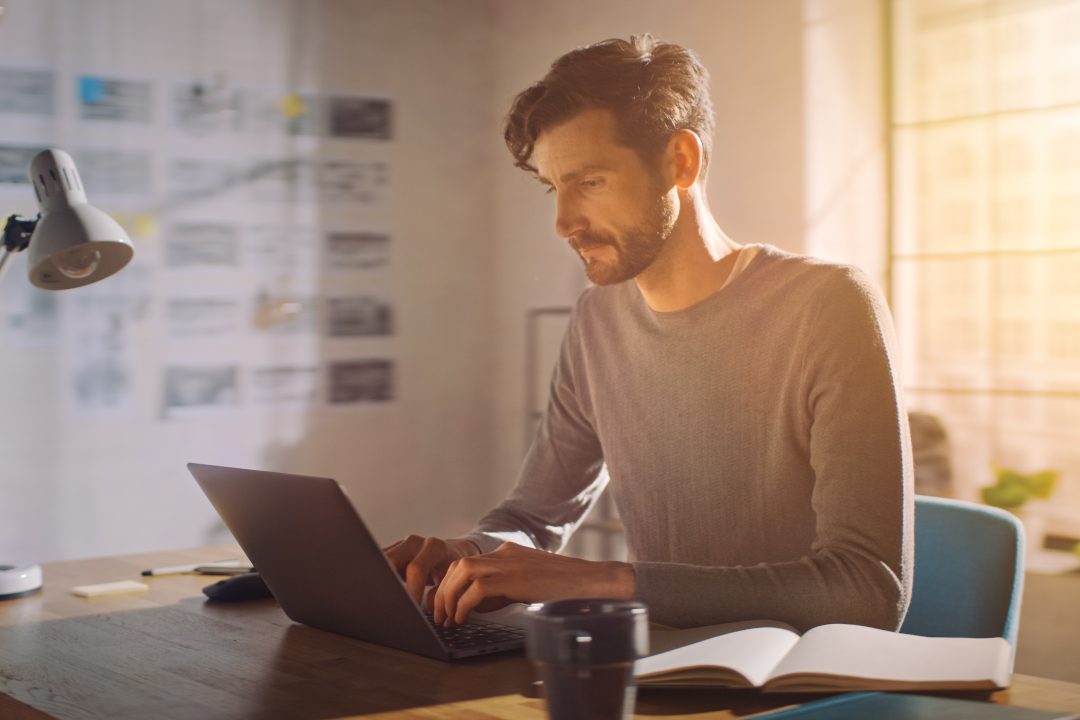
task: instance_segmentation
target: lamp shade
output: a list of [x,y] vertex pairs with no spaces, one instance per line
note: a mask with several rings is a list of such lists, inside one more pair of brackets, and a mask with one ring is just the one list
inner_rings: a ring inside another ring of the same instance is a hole
[[89,204],[73,160],[66,152],[55,148],[43,151],[34,157],[30,166],[30,174],[40,206],[40,217],[29,243],[29,279],[33,285],[46,289],[68,289],[96,282],[120,270],[132,259],[134,252],[128,236],[119,224],[105,213]]

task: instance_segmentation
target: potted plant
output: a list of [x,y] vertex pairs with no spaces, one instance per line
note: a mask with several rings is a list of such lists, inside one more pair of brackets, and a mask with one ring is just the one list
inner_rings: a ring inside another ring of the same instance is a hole
[[996,484],[982,488],[982,500],[987,504],[1015,512],[1033,498],[1048,499],[1059,482],[1060,471],[1049,469],[1027,474],[1010,469],[995,467]]
[[1034,553],[1042,548],[1044,536],[1044,519],[1041,515],[1023,511],[1024,506],[1034,499],[1048,499],[1056,487],[1060,477],[1060,471],[1048,469],[1030,473],[1023,473],[1009,468],[995,467],[996,484],[982,488],[982,498],[984,503],[1013,512],[1024,524],[1028,553]]

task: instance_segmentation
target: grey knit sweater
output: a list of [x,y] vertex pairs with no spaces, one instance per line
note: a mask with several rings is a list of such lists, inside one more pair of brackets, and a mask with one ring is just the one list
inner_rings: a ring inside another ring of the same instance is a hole
[[766,247],[720,291],[686,310],[661,314],[650,309],[633,282],[585,290],[574,310],[553,378],[549,407],[510,497],[481,520],[469,538],[487,552],[506,539],[553,551],[560,549],[606,485],[619,509],[636,578],[636,597],[649,605],[651,621],[682,627],[752,619],[777,619],[801,629],[838,621],[896,630],[902,620],[910,597],[913,555],[911,450],[895,361],[895,340],[884,300],[860,271]]

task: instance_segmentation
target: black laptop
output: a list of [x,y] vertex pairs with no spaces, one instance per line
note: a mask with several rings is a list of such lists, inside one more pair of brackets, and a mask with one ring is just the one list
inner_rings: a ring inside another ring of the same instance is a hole
[[187,467],[289,618],[313,627],[434,658],[448,660],[518,649],[524,646],[524,630],[511,624],[473,618],[449,631],[435,625],[430,617],[413,601],[404,584],[364,524],[339,483],[331,479],[190,463]]

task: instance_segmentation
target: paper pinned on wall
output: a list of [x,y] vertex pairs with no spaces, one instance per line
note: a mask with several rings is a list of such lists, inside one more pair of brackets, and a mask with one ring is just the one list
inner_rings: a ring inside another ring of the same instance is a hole
[[389,202],[390,166],[388,162],[380,160],[354,161],[348,160],[324,160],[318,163],[317,187],[319,200],[323,202],[347,204],[367,209],[386,208]]
[[138,123],[149,123],[152,117],[152,85],[150,81],[121,79],[85,75],[77,78],[79,113],[80,119],[89,120],[116,121]]
[[173,200],[186,201],[193,201],[226,196],[237,187],[245,183],[243,174],[234,163],[228,161],[187,158],[175,158],[168,164],[167,175],[168,194]]
[[8,275],[12,276],[0,287],[1,309],[3,320],[3,347],[31,348],[54,347],[59,343],[61,323],[58,300],[60,296],[57,292],[39,289],[22,280],[27,274],[26,253],[19,253],[9,259]]
[[378,359],[363,359],[331,362],[329,366],[328,389],[328,402],[333,405],[364,403],[384,403],[392,401],[395,396],[395,364],[393,360],[380,358]]
[[171,417],[232,409],[240,403],[239,370],[237,365],[228,363],[220,364],[193,364],[177,365],[166,367],[164,373],[164,403],[166,416]]
[[238,268],[240,264],[240,244],[237,227],[226,223],[191,221],[177,221],[168,226],[165,237],[165,266],[170,269],[187,268],[201,269],[220,268]]
[[252,403],[259,405],[269,405],[310,406],[316,402],[318,387],[318,367],[302,365],[276,364],[250,368],[249,377],[250,396]]
[[132,409],[134,371],[129,330],[133,312],[130,299],[123,295],[84,291],[80,298],[71,300],[68,308],[70,321],[69,331],[66,335],[71,373],[73,407],[77,413],[124,413]]
[[329,99],[330,135],[334,137],[381,140],[390,140],[392,136],[392,103],[389,99],[352,96],[334,96]]
[[287,92],[268,90],[249,90],[243,96],[245,119],[245,128],[258,133],[266,133],[295,136],[315,136],[326,135],[326,102],[324,97],[314,93],[296,92]]
[[258,202],[281,203],[291,202],[300,203],[312,203],[317,199],[316,168],[314,161],[307,158],[291,157],[289,158],[268,158],[249,166],[243,175],[244,182],[248,185],[247,192],[250,198]]
[[[42,147],[17,144],[2,144],[0,148],[0,184],[21,185],[30,185],[28,171],[32,158],[43,149]],[[28,200],[33,200],[33,193],[29,192]]]
[[173,85],[171,97],[172,122],[173,126],[184,131],[197,134],[236,131],[242,129],[242,105],[240,92],[231,88],[222,76],[211,82],[192,82]]
[[286,273],[293,277],[311,275],[315,272],[318,266],[318,234],[315,228],[295,225],[259,225],[248,228],[245,246],[247,256],[250,260],[251,268],[261,275],[280,273]]
[[148,319],[154,288],[154,276],[151,259],[138,253],[129,265],[106,281],[81,288],[76,294],[52,293],[61,296],[64,320],[63,337],[68,350],[72,405],[77,414],[123,414],[132,412],[135,404],[136,348],[135,329]]
[[333,160],[303,157],[267,158],[241,166],[219,160],[175,159],[170,163],[168,173],[169,195],[176,200],[197,200],[220,197],[234,191],[241,191],[245,197],[259,203],[328,204],[346,204],[365,209],[388,209],[391,167],[386,160]]
[[50,70],[13,67],[0,67],[0,112],[43,117],[48,117],[54,115],[54,73]]
[[153,190],[150,156],[148,152],[139,150],[86,148],[74,149],[72,154],[85,187],[89,189],[94,199],[104,196],[144,196],[150,194]]
[[211,297],[197,297],[195,298],[170,298],[166,304],[166,322],[167,334],[174,338],[192,338],[229,337],[241,332],[242,328],[240,303],[235,298]]
[[328,298],[326,302],[327,314],[327,334],[332,337],[388,336],[393,334],[393,316],[391,304],[386,298],[370,294]]
[[388,233],[364,230],[329,231],[325,237],[325,269],[332,271],[361,271],[386,270],[390,265],[391,237]]
[[315,334],[317,326],[318,310],[317,298],[309,295],[305,296],[279,289],[267,289],[263,287],[255,297],[252,323],[256,331],[279,335]]

